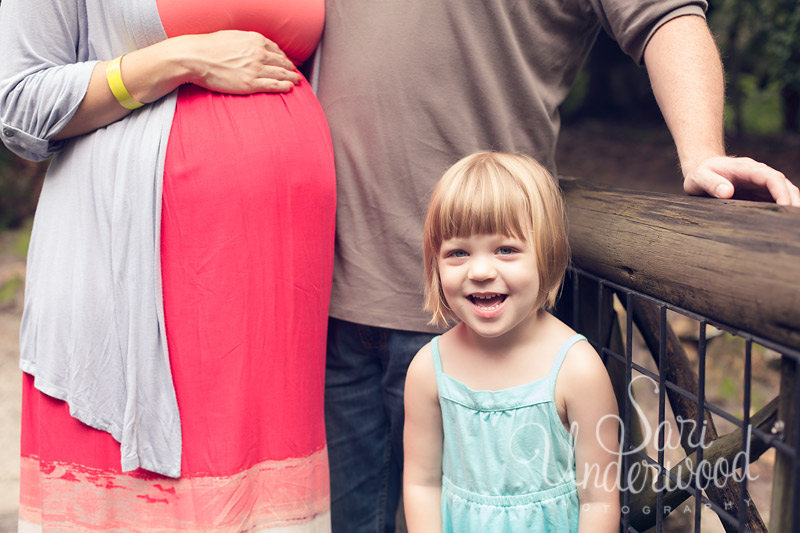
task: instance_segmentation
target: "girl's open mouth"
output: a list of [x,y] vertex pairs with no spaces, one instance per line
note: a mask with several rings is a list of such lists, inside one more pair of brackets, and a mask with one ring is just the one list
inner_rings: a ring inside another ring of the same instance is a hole
[[505,294],[493,293],[487,293],[485,294],[473,294],[468,297],[473,305],[483,310],[491,310],[497,308],[504,302],[507,297]]

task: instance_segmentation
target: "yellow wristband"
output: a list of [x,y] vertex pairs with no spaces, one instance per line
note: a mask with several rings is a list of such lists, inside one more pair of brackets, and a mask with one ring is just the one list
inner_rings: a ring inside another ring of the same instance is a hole
[[130,110],[134,110],[145,105],[133,98],[125,86],[122,79],[120,64],[123,56],[119,56],[108,64],[106,71],[107,82],[111,91],[119,103],[124,107]]

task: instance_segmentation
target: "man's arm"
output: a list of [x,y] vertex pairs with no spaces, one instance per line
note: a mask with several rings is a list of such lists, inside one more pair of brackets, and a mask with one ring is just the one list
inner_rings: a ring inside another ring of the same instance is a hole
[[716,45],[704,18],[689,15],[676,18],[662,25],[652,37],[645,50],[644,59],[656,99],[676,144],[684,178],[684,189],[688,194],[727,198],[738,196],[759,199],[772,199],[782,205],[800,206],[800,190],[781,173],[764,164],[745,157],[729,157],[725,156],[723,125],[724,93],[723,69]]

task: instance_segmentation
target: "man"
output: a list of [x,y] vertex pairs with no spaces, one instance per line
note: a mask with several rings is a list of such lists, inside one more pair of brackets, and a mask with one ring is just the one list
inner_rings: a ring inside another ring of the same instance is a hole
[[319,75],[319,97],[329,122],[334,143],[338,185],[336,260],[329,327],[326,411],[331,477],[333,527],[335,532],[393,531],[402,469],[403,386],[406,368],[414,353],[435,334],[422,311],[421,229],[426,202],[435,181],[452,162],[473,151],[489,149],[533,155],[555,174],[554,153],[559,126],[558,107],[568,93],[599,31],[606,30],[633,59],[646,66],[656,97],[677,146],[687,193],[729,198],[735,193],[767,194],[781,205],[800,205],[800,191],[779,172],[747,158],[726,157],[722,138],[723,80],[718,51],[704,19],[704,0],[407,0],[328,0]]

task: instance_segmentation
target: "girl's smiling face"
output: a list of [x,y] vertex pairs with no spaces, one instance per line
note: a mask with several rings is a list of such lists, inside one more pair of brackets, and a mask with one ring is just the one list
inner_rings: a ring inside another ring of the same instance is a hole
[[437,259],[442,291],[449,307],[463,323],[480,336],[491,338],[498,337],[508,334],[537,314],[540,298],[540,285],[535,251],[530,243],[515,237],[496,234],[474,234],[467,237],[454,237],[443,241]]

